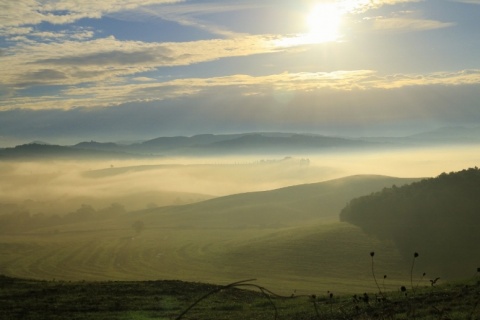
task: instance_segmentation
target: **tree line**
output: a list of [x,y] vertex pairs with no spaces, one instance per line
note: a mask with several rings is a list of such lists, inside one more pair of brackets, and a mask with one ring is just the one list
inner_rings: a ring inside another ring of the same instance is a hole
[[399,250],[409,260],[413,252],[422,252],[422,257],[426,258],[426,263],[433,271],[448,277],[464,277],[469,275],[469,270],[473,270],[480,265],[480,170],[475,167],[456,172],[443,173],[437,177],[422,180],[418,182],[400,187],[394,186],[372,194],[351,200],[340,214],[341,221],[349,222],[360,227],[367,233],[382,239],[393,241]]

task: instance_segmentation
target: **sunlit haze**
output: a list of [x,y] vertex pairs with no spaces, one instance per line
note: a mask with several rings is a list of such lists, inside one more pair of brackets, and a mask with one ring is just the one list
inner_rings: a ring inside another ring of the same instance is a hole
[[[360,174],[371,174],[409,178],[422,177],[434,177],[446,172],[456,171],[475,166],[480,162],[480,154],[477,146],[460,146],[458,147],[433,147],[402,150],[357,151],[335,152],[320,155],[310,154],[298,154],[288,162],[283,157],[263,155],[253,156],[193,157],[126,160],[115,159],[104,161],[93,160],[87,161],[62,160],[52,161],[27,161],[19,163],[4,162],[1,172],[0,189],[2,193],[0,201],[18,201],[31,200],[39,202],[55,201],[63,204],[71,210],[83,202],[94,204],[98,207],[106,206],[113,202],[120,203],[130,210],[144,209],[151,205],[159,206],[183,203],[206,199],[202,196],[215,197],[247,192],[270,190],[295,185],[325,181]],[[60,214],[66,211],[64,207],[57,205]],[[179,193],[161,196],[165,192]],[[301,159],[308,159],[308,163],[304,163]]]

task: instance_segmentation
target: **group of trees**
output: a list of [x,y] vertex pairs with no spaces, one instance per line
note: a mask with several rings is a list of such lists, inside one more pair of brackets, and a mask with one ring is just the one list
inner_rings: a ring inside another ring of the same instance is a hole
[[341,212],[340,219],[358,226],[368,233],[383,239],[392,240],[396,245],[402,254],[409,258],[413,252],[423,252],[422,256],[428,259],[427,263],[432,269],[446,276],[465,277],[469,271],[480,265],[480,251],[479,247],[480,239],[480,170],[476,167],[458,172],[444,173],[435,178],[427,179],[406,186],[386,188],[379,192],[352,200]]
[[91,206],[86,204],[81,205],[77,210],[68,213],[62,216],[56,214],[52,215],[41,213],[32,214],[28,211],[15,206],[4,206],[6,208],[10,208],[9,212],[0,214],[0,233],[11,233],[22,232],[44,227],[58,226],[59,225],[84,221],[109,218],[126,212],[125,208],[120,204],[114,203],[108,207],[97,210]]

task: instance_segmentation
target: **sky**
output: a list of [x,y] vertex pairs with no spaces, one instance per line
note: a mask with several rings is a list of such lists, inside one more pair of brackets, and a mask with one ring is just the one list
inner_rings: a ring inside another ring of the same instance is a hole
[[289,132],[347,136],[403,136],[448,126],[478,127],[480,120],[480,0],[267,0],[261,1],[199,0],[0,0],[0,148],[35,141],[69,144],[92,140],[103,142],[139,141],[164,136],[253,132]]

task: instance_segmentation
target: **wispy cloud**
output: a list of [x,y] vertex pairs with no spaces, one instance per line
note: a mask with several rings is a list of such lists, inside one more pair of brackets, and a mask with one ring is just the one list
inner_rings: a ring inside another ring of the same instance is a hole
[[148,43],[137,41],[120,41],[112,37],[80,42],[76,41],[66,41],[58,43],[45,43],[25,44],[5,50],[2,60],[4,67],[1,82],[6,86],[21,88],[33,85],[76,85],[86,83],[112,81],[122,81],[119,77],[141,73],[163,67],[182,66],[229,57],[242,56],[273,52],[277,50],[268,36],[244,36],[239,38],[229,39],[220,39],[175,43]]
[[[79,3],[75,1],[65,0],[56,1],[50,0],[41,1],[31,0],[20,0],[16,1],[0,0],[0,35],[9,41],[11,45],[20,44],[34,44],[38,41],[43,42],[82,41],[93,38],[95,33],[94,30],[84,28],[70,25],[81,19],[88,18],[99,19],[106,15],[133,10],[151,5],[179,3],[185,0],[141,0],[137,1],[129,0],[109,0],[101,1],[89,0]],[[65,25],[65,29],[53,31],[39,31],[36,27],[42,23],[49,23],[55,25]]]
[[339,3],[348,11],[357,13],[379,8],[383,6],[391,5],[395,5],[405,3],[412,3],[424,1],[425,0],[345,0]]
[[[55,108],[70,109],[76,107],[108,107],[132,102],[149,101],[155,101],[190,96],[209,90],[229,87],[238,89],[237,93],[245,96],[252,95],[270,95],[274,92],[301,94],[311,92],[328,90],[334,92],[343,92],[377,90],[387,90],[411,87],[476,85],[480,84],[480,70],[465,70],[457,72],[441,72],[426,74],[406,74],[382,75],[370,70],[354,70],[354,71],[286,73],[263,76],[235,75],[222,77],[178,79],[167,81],[159,82],[149,78],[135,78],[136,83],[106,83],[93,86],[67,88],[60,91],[60,96],[44,96],[35,98],[19,97],[9,99],[8,103],[0,101],[0,109],[4,110],[18,108],[42,110]],[[61,78],[62,74],[52,75]]]
[[[214,34],[225,36],[238,36],[238,34],[225,28],[198,18],[203,15],[228,12],[256,8],[263,6],[250,1],[239,4],[227,3],[187,3],[183,0],[107,0],[101,1],[87,0],[80,3],[68,0],[52,1],[21,0],[15,1],[1,0],[0,5],[0,31],[7,36],[14,34],[29,34],[31,27],[25,28],[24,26],[34,26],[44,22],[59,25],[71,24],[81,19],[88,18],[99,19],[106,15],[114,15],[117,19],[130,20],[141,20],[146,17],[153,17],[171,21],[184,25],[206,30]],[[9,39],[13,41],[20,41],[26,39],[14,38]]]
[[140,7],[136,10],[136,14],[117,14],[116,16],[127,20],[131,19],[135,20],[147,16],[175,22],[184,26],[188,26],[207,31],[213,34],[230,37],[235,37],[241,34],[219,25],[208,22],[200,17],[207,15],[247,10],[256,9],[267,6],[265,3],[261,4],[249,1],[245,1],[241,3],[231,3],[227,2],[223,3],[210,2],[204,3],[184,3],[168,5],[155,5]]
[[480,0],[453,0],[453,1],[461,3],[474,4],[480,5]]
[[443,28],[450,27],[456,24],[453,23],[426,19],[418,19],[406,17],[377,17],[373,18],[374,24],[374,28],[378,30],[397,30],[402,31],[425,30],[430,30]]
[[31,0],[19,0],[15,1],[5,0],[0,1],[0,27],[31,25],[35,25],[44,22],[55,24],[65,24],[72,23],[83,18],[99,18],[104,14],[134,9],[148,5],[174,3],[183,2],[183,0],[105,0],[101,1],[91,0],[86,0],[81,2],[65,0],[56,1],[48,0],[43,1]]

